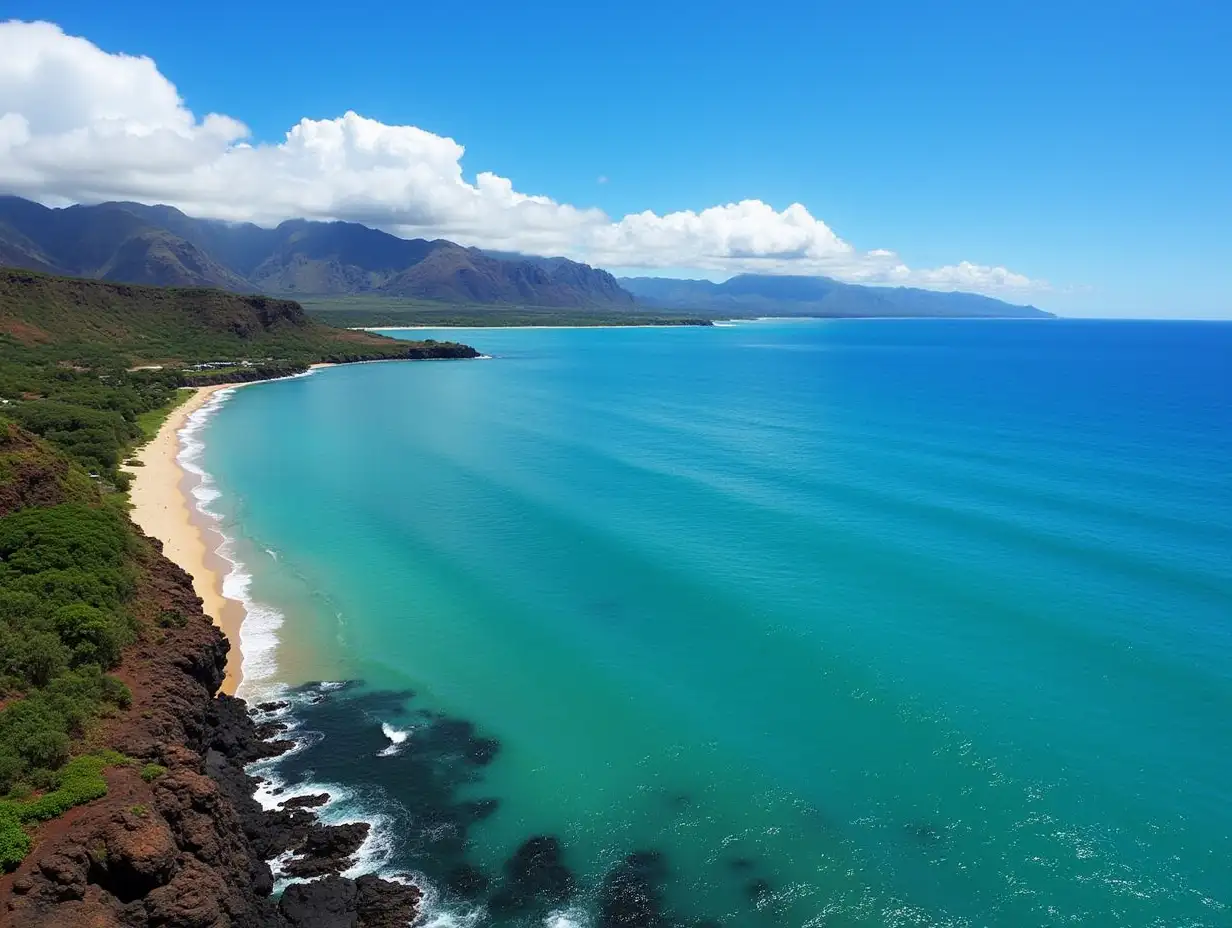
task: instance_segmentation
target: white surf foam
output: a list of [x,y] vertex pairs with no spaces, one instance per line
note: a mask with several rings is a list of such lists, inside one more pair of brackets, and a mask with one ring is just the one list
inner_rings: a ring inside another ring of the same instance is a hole
[[388,723],[382,722],[381,727],[383,733],[387,739],[391,742],[390,745],[378,752],[378,756],[391,756],[397,753],[400,747],[407,739],[411,732],[407,730],[398,729]]
[[[277,667],[274,654],[278,641],[277,633],[285,618],[276,608],[253,601],[249,594],[252,576],[237,557],[235,542],[222,528],[222,515],[210,505],[223,496],[212,475],[205,470],[201,460],[205,450],[205,443],[201,434],[213,417],[243,384],[215,391],[201,407],[189,415],[177,434],[179,445],[176,460],[185,471],[194,475],[197,481],[191,492],[199,512],[213,522],[212,527],[222,539],[216,553],[231,566],[223,581],[223,597],[241,603],[245,615],[240,628],[240,642],[242,679],[236,694],[250,702],[257,701],[270,691]],[[317,374],[316,368],[260,383],[297,379]]]
[[[279,763],[323,739],[323,733],[302,729],[302,722],[295,717],[295,710],[320,698],[322,694],[346,686],[343,682],[326,681],[306,691],[291,693],[284,687],[277,688],[270,695],[287,704],[284,708],[258,714],[263,720],[278,719],[288,726],[288,730],[274,735],[274,739],[292,740],[295,747],[275,757],[257,761],[247,766],[245,771],[262,779],[253,796],[266,811],[276,810],[295,796],[326,794],[330,797],[324,804],[309,811],[325,824],[366,823],[369,827],[367,835],[343,875],[352,878],[368,874],[377,874],[390,879],[389,865],[394,851],[394,832],[392,819],[375,808],[373,798],[341,784],[305,780],[291,784],[279,771]],[[382,729],[394,747],[404,742],[410,734],[382,723]],[[306,882],[303,878],[285,877],[277,880],[275,888],[278,892],[295,882]],[[270,862],[271,868],[277,863],[281,871],[290,856],[283,855]],[[289,738],[289,732],[295,732],[295,737]],[[423,883],[415,881],[422,889]]]
[[252,575],[235,554],[235,540],[223,530],[221,513],[211,506],[222,496],[213,476],[205,470],[202,461],[205,449],[202,433],[213,417],[234,394],[236,387],[216,391],[200,408],[189,415],[178,433],[180,448],[176,460],[184,470],[193,475],[197,481],[191,492],[197,510],[211,522],[221,541],[215,553],[230,565],[222,584],[223,597],[240,603],[245,613],[239,631],[242,679],[236,694],[254,702],[270,691],[273,676],[276,670],[275,651],[284,617],[277,609],[254,601],[250,594]]
[[589,928],[590,924],[589,915],[582,909],[576,908],[551,911],[544,919],[544,928]]
[[423,895],[420,901],[420,915],[414,924],[418,928],[474,928],[484,922],[487,912],[486,907],[462,908],[451,907],[444,904],[439,890],[424,876],[418,873],[409,875],[409,880],[393,875],[381,875],[385,879],[396,879],[401,882],[407,882],[418,887]]

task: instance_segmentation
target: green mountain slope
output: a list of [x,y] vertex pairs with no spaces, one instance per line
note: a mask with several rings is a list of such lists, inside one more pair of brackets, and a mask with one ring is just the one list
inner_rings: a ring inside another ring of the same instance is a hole
[[[44,275],[27,271],[0,269],[0,356],[73,360],[105,356],[127,366],[151,363],[265,359],[301,363],[423,356],[426,343],[397,341],[368,333],[336,328],[312,320],[297,302],[262,296],[243,296],[218,290],[147,287]],[[431,350],[442,356],[474,356],[465,347],[432,342]]]

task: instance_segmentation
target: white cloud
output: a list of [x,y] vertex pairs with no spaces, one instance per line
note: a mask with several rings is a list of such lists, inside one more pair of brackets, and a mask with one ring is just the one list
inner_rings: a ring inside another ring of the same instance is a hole
[[67,36],[53,23],[0,22],[0,189],[51,203],[128,199],[174,205],[193,215],[270,224],[292,217],[359,221],[407,236],[445,237],[468,244],[534,253],[563,254],[600,265],[647,269],[689,267],[724,273],[748,271],[831,275],[846,280],[1018,295],[1047,286],[1006,269],[962,263],[935,269],[910,269],[890,250],[857,251],[798,203],[779,211],[757,199],[662,215],[647,211],[614,220],[599,209],[580,208],[516,191],[509,179],[484,171],[468,181],[462,170],[463,145],[415,127],[388,125],[349,112],[335,119],[303,119],[278,143],[251,143],[246,125],[226,115],[195,116],[151,59],[104,52],[84,38]]

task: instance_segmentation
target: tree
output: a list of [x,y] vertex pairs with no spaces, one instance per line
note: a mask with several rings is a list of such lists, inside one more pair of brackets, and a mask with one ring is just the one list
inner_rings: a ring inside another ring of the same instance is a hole
[[70,746],[70,739],[65,733],[56,731],[40,731],[27,736],[21,746],[21,752],[30,768],[42,768],[53,770],[59,767],[67,760]]
[[114,666],[119,660],[121,645],[120,636],[116,633],[115,622],[101,610],[89,605],[80,603],[61,607],[55,612],[54,626],[60,638],[72,652],[73,665],[96,664],[105,668]]
[[47,685],[53,678],[66,668],[69,662],[69,652],[57,635],[49,632],[32,632],[15,645],[14,669],[30,686],[39,687]]

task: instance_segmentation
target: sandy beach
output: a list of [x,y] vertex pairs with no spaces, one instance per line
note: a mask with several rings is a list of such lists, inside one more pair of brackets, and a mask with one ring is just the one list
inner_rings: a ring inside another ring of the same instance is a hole
[[133,518],[146,534],[162,541],[164,554],[192,575],[194,588],[203,601],[204,610],[222,630],[232,644],[223,687],[224,692],[234,693],[241,679],[240,627],[244,618],[243,604],[223,597],[223,581],[229,566],[216,552],[223,539],[193,507],[191,492],[196,478],[181,467],[176,458],[180,448],[178,433],[190,415],[202,406],[214,392],[235,385],[215,385],[200,388],[168,416],[155,438],[133,455],[143,466],[128,468],[135,478],[130,490]]

